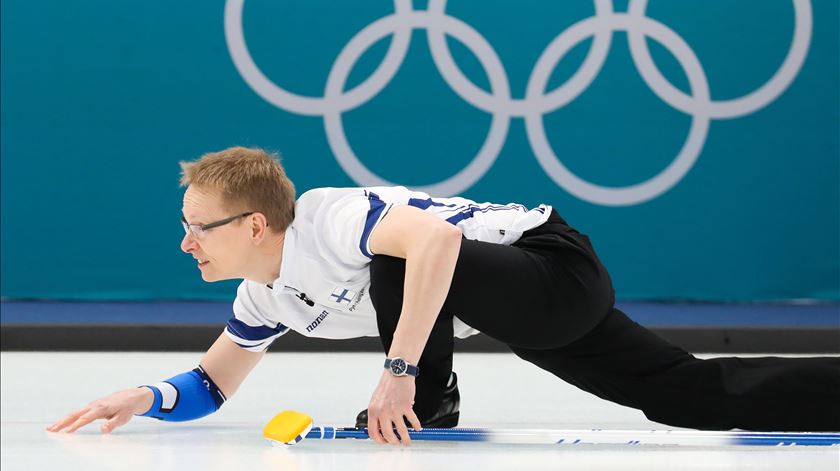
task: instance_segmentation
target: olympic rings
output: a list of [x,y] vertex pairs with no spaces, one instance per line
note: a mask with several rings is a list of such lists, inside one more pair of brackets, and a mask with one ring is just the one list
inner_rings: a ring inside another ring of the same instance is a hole
[[[669,27],[645,15],[648,0],[631,0],[627,13],[615,13],[611,0],[594,0],[595,14],[572,25],[552,40],[537,60],[527,83],[524,99],[512,98],[506,70],[491,44],[471,26],[445,12],[446,0],[429,0],[428,10],[414,10],[411,0],[394,0],[394,12],[371,23],[358,32],[342,49],[329,72],[323,97],[310,97],[295,94],[281,88],[265,76],[253,60],[245,42],[242,23],[243,0],[227,0],[225,8],[225,36],[232,60],[245,81],[258,95],[278,108],[297,114],[323,117],[327,140],[340,166],[355,181],[364,186],[394,185],[367,168],[354,153],[343,129],[342,114],[368,102],[389,84],[406,57],[413,29],[426,29],[433,60],[445,81],[461,99],[492,116],[490,128],[483,145],[467,166],[448,179],[416,189],[440,196],[457,195],[475,184],[492,167],[506,139],[511,118],[524,118],[528,140],[541,167],[554,182],[576,197],[594,204],[620,206],[639,204],[662,195],[678,183],[692,168],[702,150],[711,119],[732,119],[755,112],[779,97],[798,75],[810,46],[812,27],[812,8],[809,0],[794,0],[795,28],[790,48],[778,71],[759,88],[743,96],[726,100],[712,100],[707,77],[699,60],[689,45]],[[626,30],[632,59],[643,80],[663,102],[692,118],[690,130],[683,146],[673,161],[657,175],[643,182],[624,187],[599,186],[578,177],[565,167],[550,146],[543,122],[543,116],[561,108],[575,99],[588,88],[602,68],[610,49],[612,33]],[[647,37],[657,41],[673,54],[688,78],[690,94],[686,94],[667,81],[652,59],[646,43]],[[352,89],[344,91],[349,74],[360,57],[376,42],[391,34],[392,39],[385,57],[370,76]],[[471,82],[461,71],[452,56],[446,42],[447,35],[459,41],[477,57],[490,83],[490,93]],[[552,72],[567,52],[590,36],[593,40],[583,64],[565,83],[550,91],[545,90]]]

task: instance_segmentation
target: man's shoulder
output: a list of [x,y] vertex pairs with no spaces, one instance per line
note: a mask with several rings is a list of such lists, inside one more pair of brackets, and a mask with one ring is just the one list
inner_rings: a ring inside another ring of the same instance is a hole
[[299,196],[296,202],[295,210],[297,214],[307,218],[325,212],[330,213],[343,211],[347,209],[361,207],[369,204],[368,199],[383,199],[387,201],[403,199],[401,191],[408,191],[403,187],[319,187],[308,190]]
[[371,194],[390,196],[410,194],[416,193],[403,186],[366,186],[362,187],[319,187],[308,190],[301,194],[298,198],[298,203],[314,203],[322,202],[327,199],[339,199],[348,196],[361,196],[368,198]]
[[298,199],[315,196],[319,196],[335,194],[363,193],[366,187],[317,187],[308,190],[301,194]]
[[307,224],[317,224],[319,219],[325,218],[325,213],[329,213],[338,209],[342,204],[342,200],[353,195],[363,195],[364,188],[350,188],[320,187],[308,190],[299,196],[295,205],[295,222],[298,229],[306,231]]
[[332,202],[345,196],[354,194],[363,195],[365,190],[363,187],[318,187],[306,191],[299,196],[296,203],[296,208],[302,207],[306,208]]

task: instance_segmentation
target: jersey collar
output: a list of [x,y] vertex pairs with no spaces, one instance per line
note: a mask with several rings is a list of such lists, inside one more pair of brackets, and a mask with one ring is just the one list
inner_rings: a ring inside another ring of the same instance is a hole
[[296,251],[298,243],[298,233],[294,225],[289,225],[286,230],[283,245],[280,271],[279,276],[272,285],[274,294],[278,295],[296,291],[290,288],[296,287],[295,267]]

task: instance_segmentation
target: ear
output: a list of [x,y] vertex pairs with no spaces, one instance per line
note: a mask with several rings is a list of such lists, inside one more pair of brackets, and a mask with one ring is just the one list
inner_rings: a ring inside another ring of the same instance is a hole
[[248,217],[248,219],[250,226],[252,240],[255,244],[259,244],[265,237],[267,233],[267,220],[263,213],[257,212]]

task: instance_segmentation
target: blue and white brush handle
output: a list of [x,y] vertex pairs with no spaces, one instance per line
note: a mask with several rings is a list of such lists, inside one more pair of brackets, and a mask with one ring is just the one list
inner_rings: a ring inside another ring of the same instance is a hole
[[[419,431],[408,430],[411,440],[448,441],[463,441],[517,444],[598,444],[645,445],[716,446],[738,445],[755,446],[784,446],[795,445],[818,446],[840,446],[840,433],[737,432],[649,430],[553,430],[529,429],[437,428],[425,428]],[[305,439],[369,439],[366,429],[326,427],[312,427],[306,435]]]

